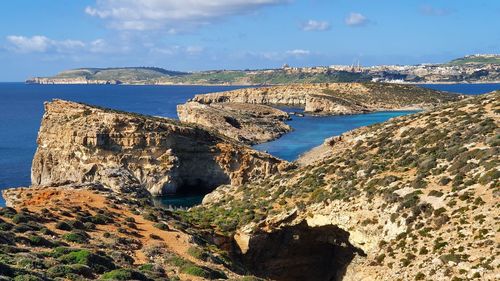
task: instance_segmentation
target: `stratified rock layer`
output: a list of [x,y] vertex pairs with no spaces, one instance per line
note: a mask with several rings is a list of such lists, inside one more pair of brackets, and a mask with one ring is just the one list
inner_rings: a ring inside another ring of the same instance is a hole
[[198,124],[215,130],[219,133],[236,140],[249,144],[261,143],[275,139],[292,130],[285,122],[289,117],[287,113],[278,109],[263,105],[236,103],[215,103],[207,105],[196,102],[188,102],[188,103],[176,106],[179,118],[182,122],[186,122]]
[[305,108],[305,112],[317,114],[340,115],[385,110],[420,109],[433,107],[446,102],[459,100],[461,96],[413,86],[406,85],[375,83],[324,83],[322,84],[296,84],[270,87],[241,89],[232,91],[194,96],[193,101],[206,104],[235,102],[239,103],[298,106]]
[[301,161],[303,167],[255,184],[249,184],[237,189],[222,185],[204,198],[203,205],[192,209],[189,215],[191,221],[200,225],[213,227],[232,238],[236,246],[235,254],[257,275],[278,280],[341,280],[345,281],[366,280],[497,280],[500,263],[498,241],[500,178],[500,91],[489,94],[468,98],[433,110],[392,119],[386,122],[358,129],[335,138],[328,139],[323,146],[305,155]]
[[32,185],[53,185],[67,183],[83,183],[98,182],[117,191],[123,191],[131,188],[144,187],[153,195],[161,195],[172,192],[210,190],[222,184],[238,185],[276,174],[290,167],[289,163],[238,144],[216,133],[165,118],[150,117],[104,109],[67,101],[57,100],[45,104],[45,111],[37,140],[38,146],[32,165]]

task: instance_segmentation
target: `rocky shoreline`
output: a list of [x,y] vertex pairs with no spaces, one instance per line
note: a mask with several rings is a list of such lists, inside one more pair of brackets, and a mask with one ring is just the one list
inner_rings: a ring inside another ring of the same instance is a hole
[[[424,280],[495,279],[500,261],[495,232],[499,213],[497,201],[500,176],[498,153],[500,92],[469,98],[410,86],[369,84],[318,84],[249,89],[198,96],[179,108],[180,118],[191,123],[112,110],[79,103],[57,100],[47,103],[37,142],[38,148],[33,160],[32,187],[9,189],[2,192],[9,207],[0,209],[0,274],[8,280],[220,280],[345,280]],[[325,141],[323,146],[310,152],[294,164],[252,149],[244,144],[269,138],[264,129],[278,134],[289,114],[268,106],[283,102],[302,105],[320,114],[351,114],[365,110],[396,109],[405,106],[428,108],[425,112],[358,129]],[[194,189],[211,191],[199,206],[186,210],[169,210],[153,206],[151,196]]]

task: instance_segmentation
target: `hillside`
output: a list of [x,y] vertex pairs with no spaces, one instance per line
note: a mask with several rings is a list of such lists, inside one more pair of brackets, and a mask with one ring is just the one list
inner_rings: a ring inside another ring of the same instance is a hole
[[231,91],[200,95],[196,95],[192,100],[204,104],[210,104],[234,102],[252,104],[285,105],[303,107],[306,112],[317,114],[329,114],[333,115],[352,114],[383,110],[398,110],[412,108],[429,108],[447,102],[459,100],[462,96],[454,94],[428,89],[411,85],[390,84],[382,83],[327,83],[309,84],[303,83],[278,86],[239,89]]
[[64,71],[51,77],[37,77],[28,79],[26,83],[47,84],[140,84],[163,85],[276,85],[304,83],[371,82],[369,81],[384,82],[427,83],[494,82],[500,81],[499,55],[474,55],[456,59],[449,63],[439,64],[407,65],[403,66],[397,65],[385,65],[362,67],[357,67],[346,65],[318,66],[314,67],[293,67],[285,66],[281,68],[271,69],[245,70],[214,70],[194,72],[187,72],[171,71],[160,68],[152,67],[95,68],[84,68]]
[[453,60],[448,63],[452,65],[475,64],[500,64],[500,55],[469,55],[471,56],[466,56],[462,58],[458,58]]
[[29,79],[27,83],[52,84],[71,84],[76,83],[83,84],[87,83],[94,84],[109,84],[132,83],[151,83],[156,80],[165,77],[179,76],[188,75],[185,72],[171,71],[155,67],[124,67],[122,68],[83,68],[63,71],[52,77],[45,77]]
[[73,185],[20,188],[5,191],[4,195],[12,207],[0,209],[0,280],[54,281],[59,280],[131,280],[147,281],[231,279],[236,280],[259,280],[242,276],[240,266],[230,260],[226,253],[204,239],[197,231],[181,221],[172,211],[153,207],[152,201],[142,192],[130,192],[126,194],[117,194],[99,184],[87,184],[83,185]]
[[186,219],[198,227],[222,233],[235,241],[235,254],[254,274],[279,280],[497,280],[500,261],[498,226],[500,212],[498,202],[500,172],[499,168],[500,154],[500,91],[486,95],[470,98],[426,112],[393,119],[387,122],[352,131],[327,142],[327,148],[314,152],[319,154],[300,168],[255,184],[250,183],[237,188],[226,186],[220,187],[206,197],[203,205],[182,214]]
[[124,68],[86,68],[64,71],[56,75],[55,78],[71,78],[84,77],[90,80],[119,80],[126,81],[130,80],[135,81],[154,79],[167,76],[175,76],[186,75],[187,73],[175,71],[171,71],[160,68],[152,67],[126,67]]

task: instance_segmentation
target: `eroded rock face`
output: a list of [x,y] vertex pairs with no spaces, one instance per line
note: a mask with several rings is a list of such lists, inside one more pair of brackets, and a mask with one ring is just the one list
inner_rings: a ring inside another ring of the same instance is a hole
[[364,255],[362,251],[352,246],[348,241],[349,233],[335,226],[309,227],[305,223],[283,228],[271,233],[263,233],[255,234],[248,238],[248,250],[240,255],[241,262],[255,275],[280,281],[298,281],[302,280],[321,281],[342,280],[348,266],[357,255]]
[[255,151],[219,135],[197,127],[185,125],[177,121],[164,118],[151,117],[103,109],[73,102],[57,100],[45,104],[45,111],[37,140],[38,146],[32,165],[32,185],[53,185],[65,183],[80,183],[97,182],[109,187],[116,191],[124,191],[131,188],[144,187],[153,195],[161,195],[186,190],[210,190],[222,184],[238,185],[270,176],[289,168],[291,164],[273,157],[267,154]]
[[420,109],[432,107],[446,102],[459,100],[461,96],[418,87],[409,85],[374,83],[324,83],[322,84],[297,84],[259,88],[248,88],[225,92],[201,95],[196,95],[193,101],[205,104],[224,103],[232,102],[254,104],[287,105],[304,107],[306,112],[317,114],[339,115],[346,114],[355,114],[374,111],[404,109]]
[[[246,257],[268,259],[270,250],[275,252],[276,268],[254,267],[256,274],[267,276],[281,272],[286,275],[301,266],[294,263],[301,255],[307,260],[311,258],[311,253],[295,249],[302,246],[300,240],[315,250],[320,241],[329,241],[318,248],[325,249],[345,245],[361,250],[350,259],[341,280],[419,280],[430,278],[434,280],[467,279],[496,280],[498,273],[494,270],[500,266],[499,251],[494,245],[497,234],[498,216],[499,157],[500,91],[488,94],[472,97],[425,112],[394,118],[386,122],[359,129],[327,140],[322,146],[303,157],[300,168],[237,190],[223,185],[204,198],[203,204],[190,210],[203,222],[210,219],[218,230],[233,238],[237,249]],[[287,237],[287,230],[299,235],[295,242],[285,243],[280,250],[274,237]],[[324,234],[318,229],[325,229],[332,239],[309,239],[305,237],[319,237]],[[333,262],[336,256],[327,254],[322,257]],[[280,271],[281,265],[286,263],[291,271]],[[323,272],[322,277],[330,278],[330,272]],[[278,275],[271,278],[293,280]],[[260,245],[268,245],[269,251],[263,250]],[[319,263],[324,261],[317,256],[312,256]],[[238,209],[240,213],[225,211]]]
[[289,117],[286,112],[264,105],[237,103],[220,103],[204,104],[196,102],[188,102],[188,103],[176,106],[179,118],[182,122],[194,123],[215,130],[219,133],[241,142],[249,144],[257,144],[275,139],[292,130],[285,122]]

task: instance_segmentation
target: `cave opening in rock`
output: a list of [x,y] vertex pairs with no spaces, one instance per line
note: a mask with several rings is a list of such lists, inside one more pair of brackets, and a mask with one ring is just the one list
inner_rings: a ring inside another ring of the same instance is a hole
[[253,275],[279,281],[293,281],[297,280],[320,281],[333,281],[342,280],[347,267],[356,255],[364,256],[364,252],[348,243],[349,233],[335,226],[309,227],[306,223],[290,227],[286,227],[272,233],[258,234],[250,239],[248,251],[244,254],[239,253],[238,258]]
[[231,182],[227,172],[222,169],[219,164],[215,162],[211,151],[206,150],[202,147],[195,147],[194,150],[187,153],[188,149],[186,148],[184,154],[179,154],[179,165],[173,173],[173,188],[164,192],[162,197],[158,199],[164,206],[183,207],[191,207],[200,204],[204,196],[211,192],[219,186],[224,184],[228,184]]
[[168,193],[163,196],[156,199],[160,205],[167,207],[176,207],[187,208],[192,207],[201,203],[205,195],[212,191],[217,187],[206,185],[205,182],[199,179],[192,179],[183,183],[178,185],[176,191],[171,193]]

